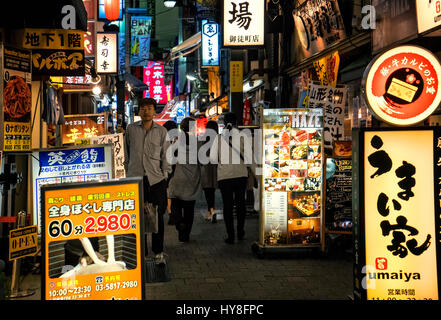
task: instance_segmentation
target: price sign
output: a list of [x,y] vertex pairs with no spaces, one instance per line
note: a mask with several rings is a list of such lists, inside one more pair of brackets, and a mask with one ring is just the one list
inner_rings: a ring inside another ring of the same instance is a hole
[[64,185],[49,185],[42,188],[43,216],[42,244],[44,261],[44,274],[42,288],[42,298],[50,300],[107,300],[111,299],[140,300],[144,298],[144,261],[142,208],[141,179],[132,178],[122,180]]

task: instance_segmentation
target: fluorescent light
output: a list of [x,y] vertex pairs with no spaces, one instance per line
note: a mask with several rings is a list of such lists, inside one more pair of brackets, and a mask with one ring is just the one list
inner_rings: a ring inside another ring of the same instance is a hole
[[188,80],[193,81],[197,80],[197,79],[194,75],[190,74],[187,74],[186,77]]
[[164,5],[165,7],[169,7],[170,8],[175,7],[176,3],[176,1],[174,0],[164,0]]

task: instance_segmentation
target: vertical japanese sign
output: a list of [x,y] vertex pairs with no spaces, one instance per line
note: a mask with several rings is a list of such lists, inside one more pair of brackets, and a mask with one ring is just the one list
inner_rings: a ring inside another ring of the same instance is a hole
[[100,114],[71,115],[65,115],[65,123],[61,127],[62,144],[74,144],[76,139],[80,139],[93,137],[107,134],[107,118],[105,113]]
[[336,51],[326,56],[313,62],[313,65],[321,85],[330,86],[335,88],[337,84],[338,72],[340,60],[339,56],[338,51]]
[[243,61],[230,61],[230,92],[242,92],[243,90]]
[[263,245],[286,245],[315,246],[321,244],[322,178],[322,121],[323,113],[321,109],[265,109],[263,123],[263,183],[262,194]]
[[115,134],[93,137],[89,138],[91,144],[111,144],[113,147],[114,171],[114,178],[125,178],[124,159],[124,137],[122,133]]
[[60,148],[37,151],[33,151],[32,164],[33,207],[33,222],[38,225],[40,232],[41,224],[41,204],[40,189],[42,185],[92,181],[99,180],[107,180],[113,177],[113,157],[111,145],[96,145],[92,146],[80,146],[73,148]]
[[96,57],[95,61],[96,65],[96,72],[99,73],[118,74],[118,33],[114,33],[96,32]]
[[325,150],[326,149],[332,150],[333,142],[336,141],[341,140],[344,134],[344,120],[346,97],[346,87],[332,88],[334,87],[311,84],[309,94],[309,108],[320,108],[323,110],[324,124],[324,135],[323,137]]
[[363,78],[363,88],[367,104],[375,116],[381,120],[393,125],[404,126],[415,124],[424,120],[434,112],[441,102],[441,65],[437,57],[431,52],[421,47],[410,45],[398,46],[379,55],[367,66]]
[[202,45],[202,66],[204,67],[219,66],[219,60],[220,56],[219,49],[219,25],[214,22],[210,22],[207,20],[202,20],[202,41],[201,39]]
[[441,25],[441,18],[440,20],[441,12],[441,0],[437,0],[435,1],[427,1],[429,2],[416,1],[417,20],[418,26],[418,33],[422,33],[429,30],[433,29]]
[[243,1],[245,0],[223,0],[223,15],[222,19],[223,33],[223,46],[241,47],[244,46],[264,46],[265,1],[261,0]]
[[357,215],[357,228],[359,233],[357,237],[358,269],[358,277],[364,277],[358,284],[360,296],[370,300],[439,300],[440,215],[439,192],[440,167],[440,129],[426,128],[417,128],[408,130],[399,129],[367,130],[357,131],[355,137],[359,146],[356,154],[361,165],[359,172],[361,189],[359,211]]
[[2,63],[3,87],[2,93],[3,99],[3,118],[2,139],[4,151],[30,151],[31,147],[31,52],[26,50],[11,48],[13,47],[4,47]]
[[152,16],[131,16],[131,42],[130,65],[133,66],[143,66],[147,65],[149,56],[150,48],[150,44],[152,25]]
[[173,97],[173,84],[171,79],[169,84],[165,84],[164,61],[149,61],[147,65],[144,68],[144,73],[143,78],[145,84],[149,86],[149,90],[145,92],[145,97],[149,97],[155,99],[158,104],[165,104],[170,101]]
[[[138,178],[115,181],[96,182],[61,186],[50,185],[42,188],[42,207],[44,211],[42,241],[43,273],[42,282],[42,298],[48,300],[143,300],[145,291],[143,229],[142,180]],[[71,257],[74,251],[80,251],[79,256]]]

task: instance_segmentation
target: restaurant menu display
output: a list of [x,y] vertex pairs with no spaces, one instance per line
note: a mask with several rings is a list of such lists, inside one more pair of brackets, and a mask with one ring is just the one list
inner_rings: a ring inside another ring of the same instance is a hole
[[42,236],[42,268],[43,272],[41,297],[46,300],[143,300],[145,295],[144,260],[143,204],[141,191],[142,177],[109,181],[80,183],[64,185],[49,185],[42,188],[43,231]]
[[264,243],[268,245],[277,245],[290,244],[303,245],[320,244],[321,219],[322,177],[322,137],[323,133],[322,124],[323,115],[321,109],[268,109],[264,111],[263,128],[263,168],[263,187]]

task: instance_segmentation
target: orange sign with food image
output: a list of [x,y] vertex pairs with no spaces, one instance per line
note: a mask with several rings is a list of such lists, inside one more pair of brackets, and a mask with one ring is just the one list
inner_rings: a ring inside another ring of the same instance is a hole
[[42,298],[49,300],[142,300],[144,297],[143,224],[140,204],[142,200],[140,193],[141,179],[133,178],[124,180],[61,185],[48,185],[42,188],[43,218],[42,244],[44,264],[44,272],[42,288]]

